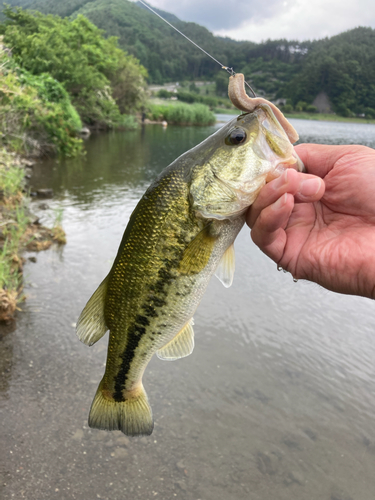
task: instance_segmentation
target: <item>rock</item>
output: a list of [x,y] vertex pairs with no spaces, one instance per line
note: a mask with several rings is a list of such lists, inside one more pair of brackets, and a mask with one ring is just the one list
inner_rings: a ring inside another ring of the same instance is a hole
[[301,451],[302,449],[297,437],[290,435],[289,435],[285,437],[282,442],[291,450],[296,450]]
[[284,480],[284,484],[289,485],[294,483],[295,484],[303,485],[305,483],[305,479],[304,478],[300,473],[295,471],[291,471]]
[[46,210],[49,209],[49,205],[46,203],[40,203],[38,206],[38,208],[42,210]]
[[86,127],[84,127],[79,131],[79,135],[82,136],[88,137],[91,133],[90,129]]
[[176,465],[177,469],[182,470],[182,471],[186,468],[182,460],[180,460]]
[[276,473],[278,468],[277,465],[277,458],[275,457],[262,452],[258,452],[257,457],[257,467],[259,471],[263,474],[265,474],[272,475]]
[[186,491],[187,489],[186,485],[184,481],[176,481],[175,484],[175,486],[179,487],[182,491]]
[[128,437],[124,436],[120,436],[116,441],[116,445],[120,446],[127,447],[130,445],[130,441]]
[[128,452],[126,449],[118,447],[118,448],[115,449],[113,453],[111,453],[111,456],[115,458],[123,458],[127,457],[129,453]]
[[53,189],[49,188],[45,188],[43,189],[38,189],[36,192],[37,197],[44,198],[52,198],[53,196]]
[[36,257],[32,256],[28,258],[29,261],[34,263],[38,262],[37,261]]
[[83,439],[84,433],[82,429],[78,429],[71,438],[76,441],[81,441]]
[[316,441],[317,439],[317,433],[313,430],[309,428],[306,428],[304,431],[304,432],[311,440]]
[[35,164],[35,162],[31,160],[23,159],[22,158],[21,162],[25,167],[29,168],[33,168]]

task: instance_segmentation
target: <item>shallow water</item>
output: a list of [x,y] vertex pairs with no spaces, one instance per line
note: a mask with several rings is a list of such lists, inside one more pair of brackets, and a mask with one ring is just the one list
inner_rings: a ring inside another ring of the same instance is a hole
[[[103,372],[106,352],[106,338],[89,349],[78,341],[73,328],[82,307],[110,268],[130,214],[151,180],[173,159],[208,136],[216,127],[190,128],[147,126],[143,131],[105,134],[89,138],[86,159],[43,163],[35,166],[31,187],[53,187],[55,196],[45,211],[38,200],[33,202],[33,210],[46,222],[54,217],[54,210],[63,208],[63,224],[68,240],[66,247],[36,254],[37,264],[27,262],[25,268],[27,301],[22,305],[15,330],[2,328],[0,338],[0,415],[2,426],[0,469],[1,499],[133,499],[242,500],[373,500],[375,496],[375,305],[368,299],[337,295],[308,282],[294,283],[291,276],[280,272],[251,242],[248,229],[244,229],[236,241],[236,274],[233,286],[226,290],[214,277],[195,316],[196,346],[193,355],[170,364],[153,358],[143,379],[155,416],[155,430],[151,437],[127,438],[120,433],[92,430],[87,427],[87,413]],[[293,120],[302,141],[329,143],[363,143],[375,149],[375,126]]]

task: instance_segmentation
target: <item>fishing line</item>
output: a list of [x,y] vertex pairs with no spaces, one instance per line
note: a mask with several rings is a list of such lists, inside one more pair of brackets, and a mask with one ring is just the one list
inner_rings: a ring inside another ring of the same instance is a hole
[[[236,74],[233,69],[226,66],[221,63],[197,44],[188,37],[174,26],[170,23],[154,10],[146,3],[142,0],[137,0],[153,13],[166,23],[186,39],[205,54],[213,60],[232,76]],[[245,81],[245,85],[249,88],[252,93],[254,97],[257,97],[254,91],[250,85]]]

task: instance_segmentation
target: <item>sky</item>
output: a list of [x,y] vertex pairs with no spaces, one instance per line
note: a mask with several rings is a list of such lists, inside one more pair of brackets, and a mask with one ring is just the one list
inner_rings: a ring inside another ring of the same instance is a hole
[[310,40],[329,37],[358,26],[369,26],[375,29],[375,0],[234,0],[178,0],[149,0],[150,5],[174,14],[182,20],[195,22],[206,27],[216,35],[225,36],[238,40],[247,40],[258,42],[269,39]]

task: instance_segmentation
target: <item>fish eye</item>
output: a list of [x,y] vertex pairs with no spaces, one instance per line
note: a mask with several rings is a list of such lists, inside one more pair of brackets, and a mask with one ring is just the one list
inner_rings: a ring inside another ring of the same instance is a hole
[[230,146],[239,145],[243,143],[244,143],[247,137],[246,131],[243,129],[238,127],[238,128],[233,129],[227,137],[226,136],[225,143]]

